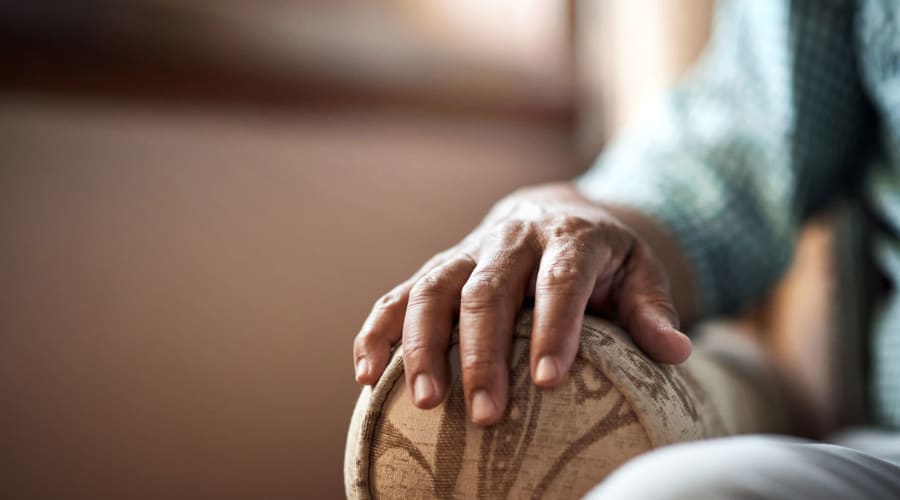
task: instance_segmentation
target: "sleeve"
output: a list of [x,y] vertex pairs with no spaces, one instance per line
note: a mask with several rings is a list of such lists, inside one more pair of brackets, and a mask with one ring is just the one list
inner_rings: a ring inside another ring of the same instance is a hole
[[857,69],[854,36],[854,3],[840,0],[730,0],[720,4],[710,45],[696,69],[668,96],[658,111],[618,137],[590,170],[575,182],[580,191],[594,201],[636,209],[661,223],[681,245],[695,278],[697,302],[702,315],[731,312],[762,296],[782,274],[790,261],[796,232],[804,216],[837,193],[850,177],[854,156],[858,155],[872,115]]

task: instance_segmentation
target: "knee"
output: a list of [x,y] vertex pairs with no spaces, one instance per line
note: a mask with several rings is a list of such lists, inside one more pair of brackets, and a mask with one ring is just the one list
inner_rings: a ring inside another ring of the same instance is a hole
[[746,436],[694,442],[666,447],[643,455],[627,463],[612,474],[585,497],[591,500],[634,498],[653,500],[766,498],[766,486],[760,479],[777,475],[778,470],[796,460],[792,455],[788,440],[761,436]]

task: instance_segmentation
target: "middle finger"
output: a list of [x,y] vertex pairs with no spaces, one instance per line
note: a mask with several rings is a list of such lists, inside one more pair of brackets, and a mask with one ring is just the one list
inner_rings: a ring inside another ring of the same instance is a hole
[[508,361],[515,318],[524,298],[524,288],[541,254],[530,225],[525,223],[511,223],[503,226],[480,252],[477,265],[462,291],[460,302],[460,351],[463,382],[469,414],[473,422],[480,425],[491,425],[500,419],[506,406],[508,388]]

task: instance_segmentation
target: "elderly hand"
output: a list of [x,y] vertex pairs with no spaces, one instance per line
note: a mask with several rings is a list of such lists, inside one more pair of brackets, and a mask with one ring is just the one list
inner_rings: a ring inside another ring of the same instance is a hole
[[499,421],[505,409],[508,389],[508,366],[515,318],[526,297],[534,297],[533,331],[531,336],[530,369],[534,384],[548,388],[562,381],[576,356],[583,314],[588,309],[618,321],[629,331],[637,345],[659,363],[680,363],[690,355],[691,341],[678,330],[678,317],[670,295],[667,276],[648,244],[606,209],[583,198],[570,184],[556,184],[518,191],[499,202],[476,229],[455,246],[434,256],[415,274],[378,300],[354,342],[354,357],[357,382],[364,384],[375,383],[388,363],[391,346],[402,339],[406,381],[416,406],[428,409],[440,404],[447,391],[449,371],[447,354],[450,332],[458,313],[461,370],[468,412],[474,424],[489,425]]

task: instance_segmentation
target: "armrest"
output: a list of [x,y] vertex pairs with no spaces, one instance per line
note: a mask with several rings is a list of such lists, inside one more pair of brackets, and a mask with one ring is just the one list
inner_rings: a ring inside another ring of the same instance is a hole
[[528,354],[531,312],[523,312],[517,325],[513,347],[510,399],[503,421],[488,429],[472,425],[466,416],[458,362],[458,343],[455,332],[450,351],[452,385],[446,400],[434,410],[418,410],[407,398],[401,355],[397,351],[377,386],[363,388],[352,418],[345,455],[345,487],[348,498],[522,498],[569,498],[582,496],[618,466],[637,455],[668,444],[740,433],[774,431],[766,415],[767,402],[754,387],[755,381],[738,370],[731,370],[727,359],[697,349],[689,361],[679,366],[660,365],[648,359],[617,325],[595,318],[585,317],[579,353],[567,379],[555,389],[539,389],[530,382]]

